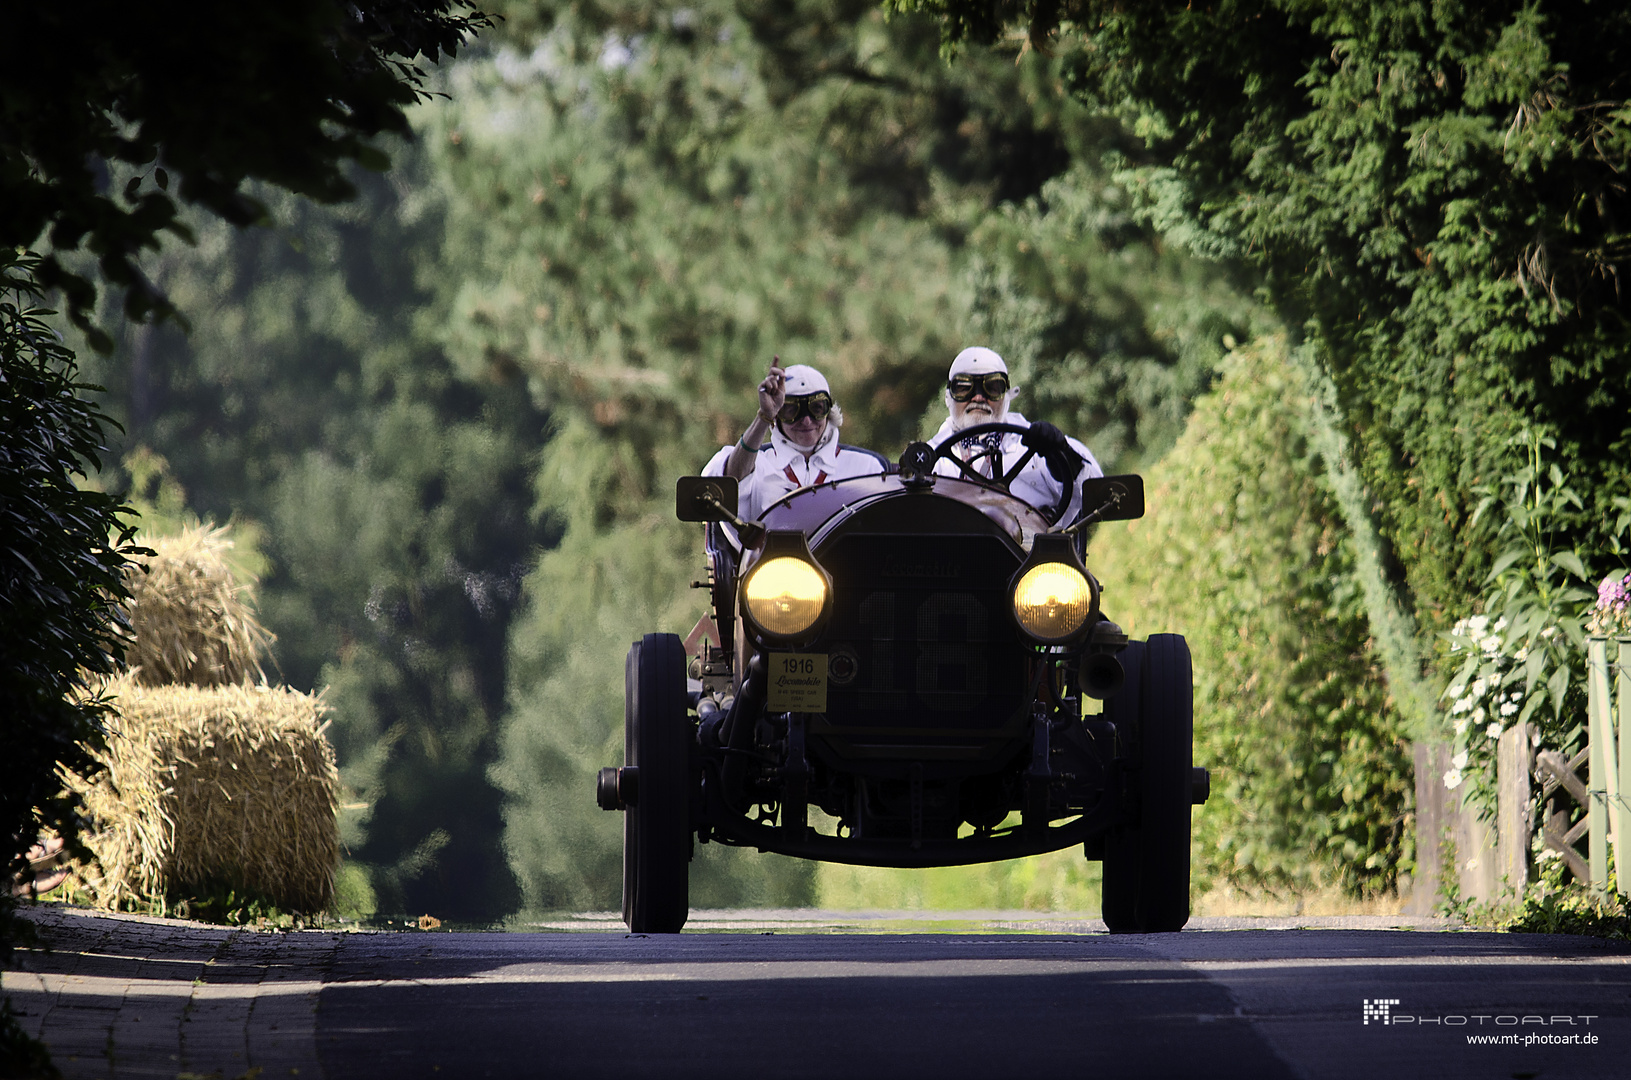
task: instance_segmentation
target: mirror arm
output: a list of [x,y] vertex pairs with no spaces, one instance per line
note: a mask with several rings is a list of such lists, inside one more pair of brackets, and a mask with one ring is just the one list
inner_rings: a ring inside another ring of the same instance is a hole
[[1123,490],[1116,488],[1111,491],[1110,496],[1103,504],[1062,531],[1063,535],[1072,536],[1087,526],[1102,519],[1104,515],[1119,506],[1123,498]]
[[745,547],[756,548],[763,542],[765,531],[763,527],[754,523],[746,522],[709,491],[703,490],[695,496],[697,501],[711,506],[721,514],[724,520],[733,525],[737,530],[738,536]]

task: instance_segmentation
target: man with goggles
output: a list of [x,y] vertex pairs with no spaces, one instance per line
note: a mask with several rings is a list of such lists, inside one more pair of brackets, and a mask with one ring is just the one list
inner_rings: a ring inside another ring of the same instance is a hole
[[888,461],[873,451],[839,443],[838,436],[844,413],[835,403],[827,380],[812,366],[796,364],[783,368],[777,356],[758,387],[759,411],[737,443],[720,449],[703,469],[703,475],[727,475],[739,480],[738,514],[745,520],[756,520],[774,501],[799,488],[886,471]]
[[[1003,357],[987,347],[972,347],[961,350],[951,365],[944,395],[949,416],[929,442],[937,448],[948,440],[959,443],[956,453],[982,476],[995,478],[1006,474],[1029,449],[1037,452],[1010,484],[1010,492],[1063,523],[1070,521],[1080,512],[1080,481],[1104,473],[1087,447],[1047,422],[1032,423],[1010,406],[1019,391],[1013,386]],[[957,441],[957,433],[977,425],[1005,423],[1026,429],[1024,434],[993,432]],[[938,475],[963,476],[954,463],[943,459],[935,466]]]
[[1006,400],[1010,385],[1008,375],[1004,372],[998,371],[985,374],[975,374],[963,373],[948,379],[947,391],[953,402],[963,404],[971,403],[976,396],[980,396],[989,401]]

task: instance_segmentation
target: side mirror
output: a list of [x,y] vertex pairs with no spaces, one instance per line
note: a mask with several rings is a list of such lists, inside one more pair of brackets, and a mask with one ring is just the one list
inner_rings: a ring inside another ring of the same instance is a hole
[[764,526],[742,520],[737,514],[738,498],[738,483],[734,477],[681,477],[676,484],[676,513],[679,520],[695,522],[725,522],[735,526],[740,541],[745,548],[757,548],[765,539]]
[[1082,484],[1082,510],[1090,521],[1128,520],[1140,518],[1145,514],[1144,484],[1141,476],[1134,474],[1121,475],[1086,479]]
[[738,505],[738,481],[732,477],[689,476],[680,478],[676,485],[676,512],[679,520],[690,522],[716,522],[731,521],[735,518]]

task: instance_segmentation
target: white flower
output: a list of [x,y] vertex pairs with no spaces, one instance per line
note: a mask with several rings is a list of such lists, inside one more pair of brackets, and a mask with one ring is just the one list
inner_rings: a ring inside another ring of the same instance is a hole
[[1538,852],[1536,856],[1537,861],[1556,859],[1562,858],[1562,853],[1554,849],[1547,848]]
[[1556,626],[1546,626],[1541,632],[1541,637],[1544,639],[1549,639],[1555,635],[1557,631]]
[[1464,617],[1456,622],[1452,629],[1452,634],[1459,635],[1463,634],[1468,627],[1469,619]]
[[1495,633],[1499,633],[1507,627],[1508,621],[1503,615],[1495,623],[1492,628]]
[[1538,748],[1541,744],[1542,738],[1540,731],[1536,729],[1531,738],[1532,747]]
[[1454,725],[1454,730],[1457,735],[1464,734],[1468,725],[1467,721],[1465,718],[1457,720]]
[[1514,662],[1521,663],[1526,662],[1529,651],[1527,647],[1520,647],[1513,655]]
[[1471,617],[1465,620],[1467,627],[1475,634],[1482,634],[1489,623],[1489,619],[1485,616],[1480,615]]
[[1501,724],[1492,722],[1486,730],[1488,737],[1492,740],[1498,740],[1504,731]]
[[1486,718],[1486,710],[1481,706],[1473,710],[1471,717],[1472,722],[1476,724],[1482,724]]
[[1453,790],[1460,786],[1463,781],[1463,775],[1459,769],[1453,769],[1444,773],[1442,778],[1445,786],[1448,790]]
[[1467,712],[1472,706],[1473,700],[1471,697],[1465,697],[1457,700],[1453,705],[1451,711],[1452,715],[1456,715]]
[[1501,705],[1499,712],[1502,717],[1509,717],[1515,714],[1519,711],[1519,706],[1515,702],[1509,701]]
[[1485,679],[1479,678],[1473,682],[1471,689],[1471,695],[1474,699],[1482,697],[1486,691],[1488,684]]
[[1502,639],[1498,636],[1492,635],[1483,639],[1479,644],[1484,653],[1491,656],[1498,654],[1502,644]]
[[1449,696],[1453,698],[1461,698],[1465,692],[1465,683],[1458,683],[1451,686],[1448,692]]
[[1468,751],[1464,750],[1452,756],[1451,763],[1456,770],[1460,770],[1465,768],[1468,761],[1469,755]]

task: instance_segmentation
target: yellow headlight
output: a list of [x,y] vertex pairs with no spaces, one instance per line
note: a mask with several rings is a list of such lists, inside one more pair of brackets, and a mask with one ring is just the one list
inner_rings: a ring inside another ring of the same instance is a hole
[[783,556],[769,559],[754,570],[745,584],[746,604],[750,615],[762,629],[772,634],[790,636],[799,634],[810,628],[821,615],[825,603],[827,586],[821,574],[805,560]]
[[1087,580],[1081,572],[1064,563],[1041,563],[1024,574],[1015,590],[1013,602],[1016,617],[1025,631],[1039,640],[1049,642],[1062,641],[1080,630],[1090,612],[1091,594]]

